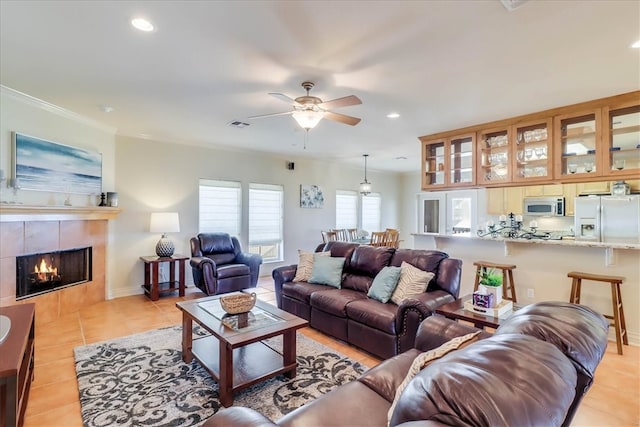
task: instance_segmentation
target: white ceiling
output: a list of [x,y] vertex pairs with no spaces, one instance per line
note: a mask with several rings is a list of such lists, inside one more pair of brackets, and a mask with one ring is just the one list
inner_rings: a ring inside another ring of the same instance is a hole
[[[116,128],[119,134],[198,145],[219,146],[258,150],[288,158],[312,157],[362,166],[362,154],[368,152],[370,169],[413,172],[420,169],[418,136],[640,89],[640,49],[629,48],[640,36],[640,1],[532,1],[509,13],[498,0],[435,1],[0,1],[0,6],[0,84]],[[294,98],[305,93],[299,84],[306,79],[317,83],[311,94],[326,100],[354,94],[364,103],[336,111],[363,118],[356,127],[324,120],[310,132],[306,151],[303,147],[304,133],[289,115],[248,121],[247,116],[286,111],[289,106],[267,93],[282,92]],[[133,29],[129,23],[133,16],[147,16],[158,29],[149,35]],[[251,123],[242,130],[226,125],[234,119]],[[392,110],[402,115],[396,120],[385,118]],[[115,108],[110,114],[100,110],[102,104]]]

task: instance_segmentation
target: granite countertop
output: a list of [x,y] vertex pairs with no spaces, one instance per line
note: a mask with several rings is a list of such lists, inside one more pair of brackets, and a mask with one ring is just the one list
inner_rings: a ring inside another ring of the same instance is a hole
[[504,242],[507,243],[549,245],[558,245],[572,247],[587,247],[602,248],[625,249],[640,250],[640,244],[634,243],[613,243],[597,242],[577,241],[570,238],[564,238],[560,240],[529,239],[517,239],[501,237],[494,238],[489,236],[485,237],[473,236],[457,234],[416,233],[412,233],[413,236],[419,236],[439,238],[469,239]]

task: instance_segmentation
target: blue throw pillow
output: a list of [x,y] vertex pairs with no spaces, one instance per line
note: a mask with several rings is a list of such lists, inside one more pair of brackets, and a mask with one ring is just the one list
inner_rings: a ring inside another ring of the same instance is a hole
[[383,303],[387,303],[390,299],[396,287],[400,277],[401,267],[392,267],[388,266],[383,268],[376,276],[368,292],[368,296]]
[[314,262],[311,276],[308,282],[310,283],[321,284],[331,286],[339,289],[341,286],[342,272],[345,258],[341,257],[335,257],[319,256],[314,253]]

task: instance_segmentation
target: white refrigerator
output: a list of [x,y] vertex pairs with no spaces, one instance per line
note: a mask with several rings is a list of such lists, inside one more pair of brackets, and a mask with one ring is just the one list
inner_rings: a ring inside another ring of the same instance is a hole
[[586,241],[610,243],[631,243],[636,244],[640,243],[640,195],[626,195],[624,196],[598,196],[576,197],[575,202],[575,215],[574,219],[575,233],[575,240]]

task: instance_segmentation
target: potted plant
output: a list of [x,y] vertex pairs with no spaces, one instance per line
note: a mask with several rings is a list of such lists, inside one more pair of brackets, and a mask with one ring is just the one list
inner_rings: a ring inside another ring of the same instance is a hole
[[502,301],[502,290],[503,278],[501,274],[497,274],[494,269],[487,270],[485,269],[478,273],[480,286],[479,289],[482,293],[487,294],[493,294],[493,305],[498,306]]

